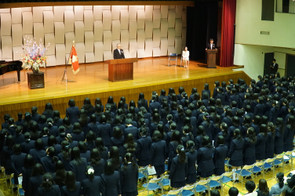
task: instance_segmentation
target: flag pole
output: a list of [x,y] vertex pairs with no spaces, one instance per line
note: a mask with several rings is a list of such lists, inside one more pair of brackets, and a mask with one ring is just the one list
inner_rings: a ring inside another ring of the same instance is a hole
[[[67,63],[65,63],[65,66],[63,74],[61,81],[62,82],[66,82],[66,86],[67,84],[67,82],[75,82],[72,80],[68,80],[67,73],[67,66],[68,68]],[[68,63],[71,64],[71,60],[72,62],[71,57],[72,47],[70,50],[70,54],[68,59]],[[73,41],[72,48],[74,46],[75,42],[73,39]]]

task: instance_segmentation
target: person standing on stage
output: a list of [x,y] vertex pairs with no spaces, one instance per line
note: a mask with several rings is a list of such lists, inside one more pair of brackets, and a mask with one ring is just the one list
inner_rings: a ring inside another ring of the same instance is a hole
[[276,63],[276,59],[273,59],[273,61],[271,65],[270,66],[270,74],[276,74],[278,70],[278,64]]
[[215,49],[215,46],[213,38],[210,38],[210,39],[207,49],[206,47],[206,51],[208,49]]
[[123,49],[121,49],[121,45],[119,44],[117,44],[117,48],[114,50],[113,55],[114,59],[124,59],[125,58]]
[[187,47],[186,46],[182,52],[182,58],[184,67],[187,67],[189,62],[189,56],[190,54]]

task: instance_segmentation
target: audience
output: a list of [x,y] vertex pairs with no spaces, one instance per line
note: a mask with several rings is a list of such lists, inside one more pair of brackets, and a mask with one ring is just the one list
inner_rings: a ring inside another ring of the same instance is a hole
[[[228,84],[216,81],[212,97],[209,84],[205,84],[200,96],[197,89],[193,88],[189,97],[183,87],[179,87],[177,95],[174,89],[170,88],[167,96],[165,90],[161,90],[160,96],[154,90],[150,100],[145,99],[145,95],[140,92],[137,104],[132,100],[127,105],[125,97],[120,98],[118,105],[110,95],[105,106],[98,97],[95,101],[95,105],[91,105],[91,100],[86,97],[80,110],[73,99],[69,100],[65,118],[61,119],[59,110],[54,111],[51,103],[46,103],[44,112],[39,114],[37,106],[31,107],[31,113],[19,114],[16,122],[9,114],[5,114],[0,133],[1,166],[5,167],[6,174],[14,174],[16,183],[18,175],[23,174],[23,187],[27,195],[133,195],[137,195],[138,166],[154,166],[158,178],[168,169],[171,186],[176,188],[195,183],[199,176],[205,178],[214,174],[219,175],[225,173],[224,164],[225,160],[229,157],[229,164],[234,167],[253,164],[257,160],[263,160],[293,149],[295,105],[293,81],[292,77],[266,76],[260,77],[257,83],[253,79],[248,86],[241,78],[236,84],[231,79]],[[254,181],[247,181],[245,185],[249,195],[273,195],[282,193],[292,196],[295,183],[293,176],[284,187],[282,173],[277,173],[277,179],[278,183],[268,190],[267,182],[261,178],[256,193]],[[233,187],[229,191],[229,195],[238,195],[239,191]],[[211,195],[219,195],[219,192],[212,191]]]
[[248,181],[245,183],[245,187],[248,192],[248,193],[244,195],[246,196],[257,196],[258,194],[255,190],[254,192],[255,188],[255,184],[254,181]]
[[280,195],[284,189],[284,174],[280,172],[276,174],[276,178],[277,182],[274,186],[272,186],[270,191],[270,195]]

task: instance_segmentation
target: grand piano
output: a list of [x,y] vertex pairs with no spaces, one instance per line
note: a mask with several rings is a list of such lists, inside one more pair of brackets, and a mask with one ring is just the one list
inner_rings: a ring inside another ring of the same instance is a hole
[[7,61],[1,60],[0,63],[0,75],[2,75],[8,72],[15,71],[17,71],[17,74],[18,82],[20,82],[20,72],[22,69],[22,62],[20,61]]

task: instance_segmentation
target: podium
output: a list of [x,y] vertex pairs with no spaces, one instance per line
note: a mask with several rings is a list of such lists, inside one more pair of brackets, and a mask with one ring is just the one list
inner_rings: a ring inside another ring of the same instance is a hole
[[108,62],[108,80],[113,82],[118,81],[129,80],[133,80],[133,63],[136,62],[137,62],[137,58],[131,58],[127,59],[118,59],[106,61]]
[[207,56],[207,68],[216,68],[216,57],[218,50],[216,49],[208,49],[206,50]]

